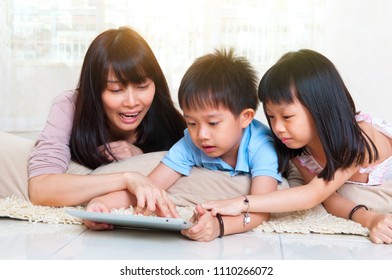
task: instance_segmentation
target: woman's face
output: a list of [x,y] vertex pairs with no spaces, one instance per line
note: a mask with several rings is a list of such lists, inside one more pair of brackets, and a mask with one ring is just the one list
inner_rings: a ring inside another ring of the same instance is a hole
[[107,85],[102,95],[102,100],[106,116],[108,120],[109,130],[112,135],[116,140],[120,139],[134,142],[136,136],[134,132],[140,124],[150,108],[155,94],[155,84],[151,79],[147,78],[146,81],[140,84],[134,84],[130,83],[125,86],[119,81],[112,71],[109,71],[109,73]]

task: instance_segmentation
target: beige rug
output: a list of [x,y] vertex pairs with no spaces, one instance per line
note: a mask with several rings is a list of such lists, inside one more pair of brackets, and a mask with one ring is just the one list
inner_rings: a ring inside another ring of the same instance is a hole
[[[368,230],[357,223],[344,219],[336,217],[326,212],[323,206],[320,205],[310,210],[286,213],[272,214],[270,221],[264,223],[254,229],[254,231],[261,232],[292,233],[298,233],[307,234],[311,233],[330,234],[347,234],[368,236]],[[33,205],[29,202],[15,197],[9,197],[7,198],[0,198],[0,217],[6,217],[30,221],[35,223],[40,222],[52,224],[70,224],[81,225],[81,220],[69,215],[64,211],[67,209],[83,209],[83,207],[55,207],[39,206]],[[184,220],[188,220],[192,215],[193,211],[193,207],[177,207],[178,212]],[[126,209],[113,210],[113,213],[132,214],[132,208]]]

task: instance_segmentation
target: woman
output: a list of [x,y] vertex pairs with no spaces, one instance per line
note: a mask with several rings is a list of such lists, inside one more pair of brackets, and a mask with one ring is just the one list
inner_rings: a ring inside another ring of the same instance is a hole
[[107,30],[94,39],[87,51],[83,64],[77,89],[73,91],[69,91],[57,97],[53,104],[45,127],[38,137],[29,162],[29,198],[35,204],[54,206],[67,206],[83,204],[98,196],[126,189],[137,196],[138,210],[146,208],[145,213],[155,210],[155,204],[168,215],[168,210],[174,207],[167,197],[165,192],[153,186],[147,178],[135,172],[123,172],[101,175],[83,175],[66,173],[70,166],[71,160],[90,169],[94,169],[105,164],[143,153],[166,150],[182,137],[185,124],[182,116],[173,104],[165,77],[152,51],[144,39],[129,27]]

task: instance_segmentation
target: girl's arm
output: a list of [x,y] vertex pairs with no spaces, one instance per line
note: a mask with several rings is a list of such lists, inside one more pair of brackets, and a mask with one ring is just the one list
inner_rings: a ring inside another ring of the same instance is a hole
[[[369,229],[369,236],[373,243],[383,243],[392,244],[392,214],[386,214],[373,211],[369,211],[362,207],[356,210],[352,216],[352,220],[356,222]],[[323,202],[323,204],[327,211],[333,215],[344,218],[348,219],[351,211],[357,204],[343,197],[339,194],[335,192]]]
[[[199,204],[196,208],[196,213],[192,219],[192,221],[197,223],[191,228],[187,230],[183,230],[182,234],[193,240],[202,241],[210,241],[221,235],[219,220],[200,206]],[[249,213],[250,221],[249,223],[244,223],[244,215],[232,216],[226,216],[222,217],[224,228],[223,234],[227,235],[245,232],[251,230],[259,225],[264,221],[268,221],[270,217],[270,213]],[[258,195],[268,193],[277,190],[277,182],[274,178],[266,176],[258,176],[252,179],[251,191],[251,195]],[[245,206],[245,197],[242,195],[242,202]]]
[[356,205],[355,203],[351,201],[346,199],[336,192],[335,191],[332,195],[325,200],[324,199],[323,205],[328,212],[335,216],[340,217],[347,219],[349,218],[349,214],[350,212]]
[[[304,185],[282,190],[275,191],[264,195],[250,195],[248,198],[250,202],[250,211],[255,212],[288,212],[309,209],[321,203],[342,185],[356,172],[356,168],[349,168],[345,170],[338,170],[335,174],[334,180],[328,181],[315,177],[308,183]],[[211,201],[203,204],[203,208],[210,209],[214,216],[218,213],[225,215],[238,215],[246,211],[246,207],[243,204],[242,197],[239,197],[220,201]]]
[[[356,222],[369,229],[369,236],[372,242],[377,243],[385,243],[390,244],[392,241],[392,215],[388,214],[381,213],[373,211],[368,211],[364,208],[358,208],[352,216],[352,220]],[[339,217],[347,219],[349,218],[349,215],[353,208],[357,206],[355,203],[345,198],[336,192],[333,192],[329,197],[322,202],[326,210],[333,215]],[[306,169],[300,167],[297,161],[297,168],[300,172],[306,182],[311,181],[312,177]]]

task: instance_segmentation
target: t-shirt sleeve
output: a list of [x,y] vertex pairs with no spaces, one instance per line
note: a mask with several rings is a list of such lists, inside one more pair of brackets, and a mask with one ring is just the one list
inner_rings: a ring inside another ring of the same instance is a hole
[[63,173],[67,170],[71,157],[70,148],[69,146],[74,114],[76,93],[71,91],[68,91],[56,97],[53,102],[46,122],[43,130],[38,136],[30,158],[28,167],[29,179],[36,176],[46,174],[56,174]]
[[188,176],[193,166],[195,166],[195,160],[193,155],[197,150],[187,133],[184,134],[186,135],[182,138],[175,144],[171,148],[162,160],[162,162],[170,168],[179,173],[183,175]]
[[251,160],[251,172],[252,178],[259,176],[269,176],[275,178],[278,182],[282,182],[282,177],[278,170],[278,160],[275,148],[273,143],[273,139],[271,138],[259,144],[258,148]]

